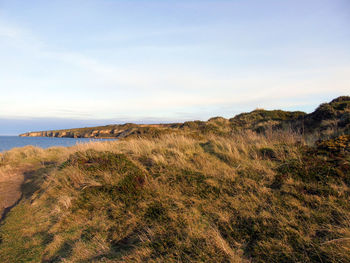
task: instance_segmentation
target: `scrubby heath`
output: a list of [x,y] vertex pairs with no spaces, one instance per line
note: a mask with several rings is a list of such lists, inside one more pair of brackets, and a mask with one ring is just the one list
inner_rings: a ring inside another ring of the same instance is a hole
[[205,122],[187,122],[175,127],[137,127],[118,141],[97,142],[69,147],[55,147],[47,149],[32,147],[17,148],[0,154],[0,177],[16,174],[24,180],[20,188],[22,197],[0,223],[0,262],[350,262],[350,166],[349,97],[341,97],[319,107],[312,113],[257,110],[239,115],[229,120],[219,117],[213,118]]
[[47,149],[28,147],[12,150],[0,155],[0,169],[20,168],[25,171],[26,179],[22,186],[23,198],[7,215],[0,227],[0,262],[350,262],[350,155],[350,135],[344,135],[310,145],[306,144],[302,136],[289,132],[271,130],[263,134],[251,131],[237,132],[230,135],[179,133],[163,135],[157,138],[132,138],[115,141],[84,144],[68,148],[59,147]]
[[121,125],[111,125],[94,127],[48,131],[30,132],[20,135],[21,136],[67,137],[78,138],[118,138],[146,136],[149,137],[157,137],[165,134],[189,132],[198,133],[214,133],[222,135],[243,130],[253,130],[261,133],[270,129],[291,130],[295,132],[306,134],[315,134],[319,137],[325,138],[335,134],[350,133],[350,96],[343,96],[335,99],[328,103],[323,103],[313,112],[309,114],[299,111],[292,112],[279,110],[270,110],[258,109],[248,113],[243,113],[229,119],[218,117],[212,118],[207,121],[189,121],[184,123],[162,124],[135,124],[129,123]]

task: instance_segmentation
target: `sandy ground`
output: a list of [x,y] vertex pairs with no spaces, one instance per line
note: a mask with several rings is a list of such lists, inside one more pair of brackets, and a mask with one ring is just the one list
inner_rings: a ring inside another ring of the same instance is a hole
[[8,169],[7,170],[6,167],[0,170],[0,221],[6,213],[8,209],[10,209],[21,197],[21,186],[24,180],[24,176],[21,172],[15,171]]

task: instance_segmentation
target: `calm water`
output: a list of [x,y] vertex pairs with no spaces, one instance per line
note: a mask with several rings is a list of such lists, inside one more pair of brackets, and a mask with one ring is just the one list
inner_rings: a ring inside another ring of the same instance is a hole
[[112,139],[102,139],[80,138],[62,138],[40,137],[29,137],[9,136],[0,136],[0,152],[4,151],[9,150],[15,147],[21,147],[25,146],[30,145],[46,148],[54,146],[72,146],[78,143],[83,143],[93,141],[99,141],[114,140]]

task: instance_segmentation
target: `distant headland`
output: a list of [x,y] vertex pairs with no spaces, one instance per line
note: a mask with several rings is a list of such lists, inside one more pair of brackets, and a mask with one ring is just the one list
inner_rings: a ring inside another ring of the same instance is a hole
[[90,138],[110,138],[141,137],[156,137],[168,133],[184,132],[201,133],[201,134],[212,133],[223,135],[239,130],[252,130],[258,132],[263,132],[270,129],[292,129],[293,131],[305,133],[316,133],[326,136],[335,132],[340,133],[350,130],[350,96],[341,96],[328,103],[323,103],[313,112],[309,114],[299,111],[289,112],[291,111],[257,109],[248,113],[243,113],[229,119],[221,117],[216,117],[212,118],[207,121],[190,121],[182,123],[160,124],[138,124],[128,123],[120,125],[112,125],[82,128],[29,132],[19,135],[23,137],[45,137]]

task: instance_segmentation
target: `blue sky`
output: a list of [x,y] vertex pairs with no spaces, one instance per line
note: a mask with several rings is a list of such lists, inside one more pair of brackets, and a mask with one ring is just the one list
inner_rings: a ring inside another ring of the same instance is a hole
[[267,0],[228,0],[126,1],[108,0],[32,1],[0,0],[0,134],[14,134],[30,130],[65,128],[122,122],[162,122],[195,119],[205,120],[213,116],[231,117],[238,113],[258,108],[312,111],[317,105],[340,95],[350,95],[350,2],[346,0]]

